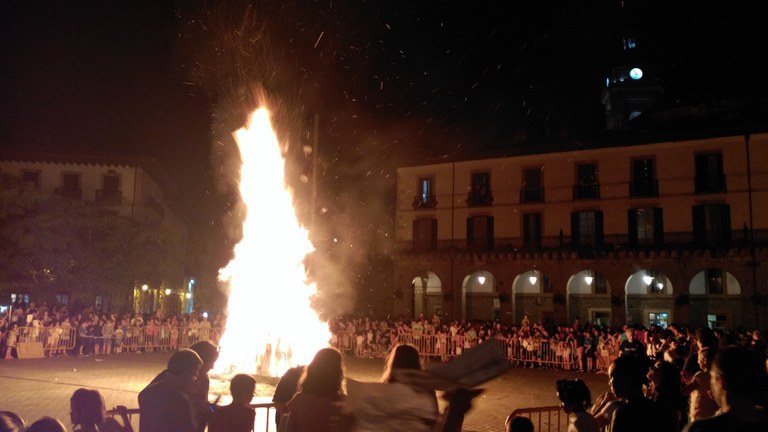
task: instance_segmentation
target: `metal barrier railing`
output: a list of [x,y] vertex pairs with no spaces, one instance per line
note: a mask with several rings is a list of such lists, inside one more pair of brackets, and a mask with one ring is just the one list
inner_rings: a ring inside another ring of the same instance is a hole
[[[44,327],[19,327],[14,329],[16,338],[8,337],[9,347],[27,343],[40,343],[46,356],[69,354],[85,354],[104,355],[139,352],[172,351],[190,346],[198,341],[209,340],[216,344],[223,330],[215,328],[204,328],[174,332],[153,327],[142,328],[134,326],[114,333],[108,337],[77,334],[76,328]],[[599,372],[607,372],[608,367],[618,355],[617,346],[602,344],[588,354],[574,342],[549,339],[503,338],[497,336],[491,339],[502,345],[508,360],[517,366],[526,367],[552,367],[565,370],[586,369]],[[422,334],[401,330],[397,335],[397,343],[414,345],[425,359],[447,361],[482,342],[481,338],[446,334]],[[392,347],[364,342],[360,346],[354,334],[349,332],[340,332],[334,336],[334,346],[345,354],[363,357],[385,358]]]
[[534,426],[534,430],[538,432],[559,432],[568,430],[568,415],[558,406],[547,406],[545,407],[539,407],[519,409],[513,411],[510,415],[510,417],[522,416],[530,419]]
[[[256,410],[256,415],[254,423],[254,431],[262,430],[266,432],[270,432],[275,430],[274,416],[276,411],[275,411],[275,403],[257,403],[249,405]],[[134,430],[138,430],[139,425],[140,409],[138,408],[129,408],[127,411],[128,418]],[[106,415],[114,417],[119,416],[118,409],[107,410]],[[264,426],[264,429],[259,429],[260,424]]]

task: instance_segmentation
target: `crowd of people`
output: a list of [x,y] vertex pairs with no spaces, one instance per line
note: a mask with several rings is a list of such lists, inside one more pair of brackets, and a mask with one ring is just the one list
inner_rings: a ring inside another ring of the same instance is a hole
[[[276,422],[279,432],[404,430],[423,431],[458,431],[481,389],[435,387],[429,379],[413,379],[412,372],[422,373],[425,360],[447,361],[486,341],[505,347],[512,364],[522,367],[551,367],[586,371],[601,369],[607,373],[609,391],[593,399],[589,388],[581,379],[559,380],[552,386],[569,420],[568,431],[608,431],[659,430],[663,431],[768,430],[768,416],[765,410],[768,394],[768,348],[759,330],[728,331],[678,326],[642,328],[627,326],[617,329],[575,322],[556,326],[534,323],[525,317],[520,324],[506,325],[496,322],[445,322],[438,317],[412,319],[378,320],[362,317],[337,318],[330,323],[334,346],[319,351],[311,363],[293,368],[283,376],[275,391]],[[250,405],[256,382],[251,375],[239,374],[231,378],[232,404],[220,407],[208,402],[208,374],[218,357],[217,332],[225,323],[216,316],[211,321],[198,315],[168,317],[130,313],[117,316],[90,308],[71,316],[64,308],[20,304],[0,321],[5,356],[15,346],[8,338],[13,329],[52,329],[75,323],[71,348],[49,355],[100,355],[134,352],[114,343],[114,331],[144,334],[140,350],[169,349],[173,351],[165,370],[159,373],[138,396],[140,431],[231,432],[254,430],[254,408]],[[70,421],[74,431],[133,432],[124,407],[119,407],[107,417],[104,399],[97,390],[83,388],[72,393]],[[376,403],[351,396],[357,383],[345,377],[344,355],[387,357],[378,392],[395,395],[408,403]],[[0,431],[67,431],[61,420],[45,417],[25,426],[12,413],[0,413]],[[534,430],[530,419],[510,416],[503,426],[509,431]],[[438,397],[445,398],[444,409],[439,410]]]

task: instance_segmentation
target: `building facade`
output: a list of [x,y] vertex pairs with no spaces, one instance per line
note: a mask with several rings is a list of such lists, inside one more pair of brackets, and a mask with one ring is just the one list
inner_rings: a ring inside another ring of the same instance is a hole
[[[137,312],[146,312],[148,308],[155,309],[171,305],[181,308],[191,300],[185,282],[185,271],[184,266],[188,241],[188,231],[187,224],[170,202],[175,187],[162,168],[155,160],[148,158],[126,158],[80,155],[2,152],[0,156],[0,174],[14,177],[20,180],[22,187],[57,195],[70,199],[98,203],[102,210],[143,223],[157,227],[170,238],[173,244],[179,245],[177,261],[180,267],[176,269],[168,269],[168,274],[178,274],[176,278],[159,281],[136,281],[136,286],[125,287],[126,297],[135,291],[139,293],[132,301]],[[147,297],[147,284],[151,285],[150,290],[156,294],[150,303],[141,300]],[[107,308],[110,299],[97,297],[94,302]],[[62,294],[60,301],[66,304],[66,294]]]
[[531,320],[563,323],[575,320],[605,324],[669,325],[673,322],[731,328],[744,325],[765,327],[768,272],[764,266],[768,216],[768,134],[619,145],[599,145],[555,152],[398,168],[395,225],[396,250],[392,312],[409,317],[438,314],[450,319],[493,319],[518,324],[526,313]]

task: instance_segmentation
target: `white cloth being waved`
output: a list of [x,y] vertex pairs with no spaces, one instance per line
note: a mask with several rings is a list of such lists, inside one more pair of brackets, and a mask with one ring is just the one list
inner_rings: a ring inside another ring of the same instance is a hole
[[432,432],[439,417],[437,399],[434,391],[420,388],[400,383],[366,383],[347,378],[347,404],[346,408],[355,418],[355,432]]

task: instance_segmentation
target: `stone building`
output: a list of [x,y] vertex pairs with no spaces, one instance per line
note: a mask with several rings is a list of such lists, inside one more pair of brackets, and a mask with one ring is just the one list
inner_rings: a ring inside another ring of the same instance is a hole
[[576,320],[615,325],[626,323],[643,325],[681,323],[731,328],[744,325],[765,327],[768,272],[765,265],[768,218],[768,134],[726,135],[678,140],[653,140],[570,145],[551,152],[403,167],[397,169],[393,312],[407,317],[441,315],[450,319],[496,319],[506,323],[519,323],[525,313],[533,320],[560,323]]

